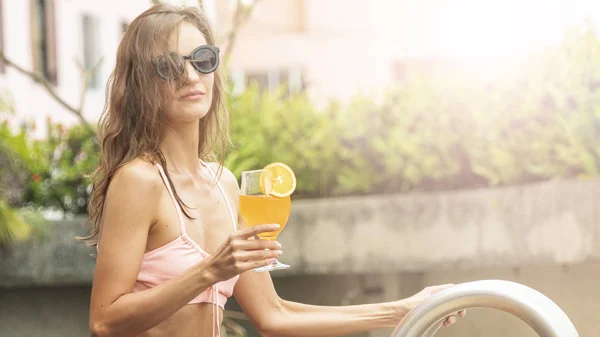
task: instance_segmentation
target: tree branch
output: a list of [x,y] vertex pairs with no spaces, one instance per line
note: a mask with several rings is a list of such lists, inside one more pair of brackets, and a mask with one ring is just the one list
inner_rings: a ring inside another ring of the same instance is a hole
[[[6,57],[4,53],[0,51],[0,58],[3,63],[15,69],[21,73],[31,78],[35,82],[41,84],[55,101],[72,113],[76,115],[76,116],[88,131],[92,132],[92,134],[95,134],[95,130],[93,128],[83,116],[82,111],[82,103],[77,109],[65,101],[56,91],[52,84],[42,75],[33,71],[29,71],[23,68],[16,64]],[[97,65],[92,68],[95,72]],[[85,93],[80,94],[83,96]],[[84,89],[85,91],[85,84]]]
[[88,88],[88,83],[91,76],[96,73],[99,67],[102,63],[104,58],[100,57],[98,60],[91,68],[87,69],[80,63],[82,62],[75,61],[79,68],[82,75],[82,81],[83,85],[80,94],[80,100],[79,107],[78,111],[82,112],[84,107],[86,93]]
[[234,14],[233,13],[232,25],[229,30],[224,36],[223,38],[219,39],[219,44],[223,44],[227,46],[226,47],[223,57],[226,64],[230,58],[237,39],[237,36],[240,29],[248,20],[250,18],[253,11],[256,6],[261,0],[255,0],[251,2],[253,3],[247,5],[243,4],[241,0],[237,0],[236,8]]

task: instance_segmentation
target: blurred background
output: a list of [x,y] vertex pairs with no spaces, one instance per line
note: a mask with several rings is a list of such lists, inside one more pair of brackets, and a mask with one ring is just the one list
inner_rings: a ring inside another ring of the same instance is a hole
[[[487,279],[511,280],[533,287],[552,299],[568,314],[582,337],[600,334],[597,313],[600,309],[600,208],[596,198],[600,195],[600,42],[597,28],[600,18],[600,3],[593,0],[506,0],[502,1],[440,0],[193,0],[169,2],[203,7],[215,27],[230,91],[227,103],[232,115],[232,138],[235,146],[225,157],[226,166],[236,174],[280,160],[291,166],[298,177],[290,221],[280,236],[285,251],[280,261],[293,265],[291,270],[272,272],[280,297],[312,304],[339,305],[389,301],[407,297],[429,285]],[[94,263],[91,250],[73,238],[86,232],[84,225],[91,175],[97,160],[96,124],[104,104],[105,83],[114,65],[116,49],[130,21],[153,4],[151,0],[1,0],[0,13],[0,336],[87,336],[90,287]],[[534,336],[535,332],[519,319],[497,310],[471,310],[466,318],[438,332],[438,336]],[[233,299],[228,302],[224,327],[228,336],[258,336]],[[392,328],[356,335],[370,337],[390,336]]]

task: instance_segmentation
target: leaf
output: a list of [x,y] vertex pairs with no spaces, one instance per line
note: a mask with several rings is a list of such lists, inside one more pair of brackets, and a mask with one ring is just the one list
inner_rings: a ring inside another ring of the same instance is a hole
[[0,246],[10,243],[27,239],[31,233],[31,227],[25,222],[23,218],[7,205],[5,201],[0,200]]

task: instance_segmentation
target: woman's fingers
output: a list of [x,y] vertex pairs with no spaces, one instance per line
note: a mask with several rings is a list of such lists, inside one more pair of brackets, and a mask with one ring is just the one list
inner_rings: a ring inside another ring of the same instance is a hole
[[444,322],[443,324],[444,326],[448,326],[456,322],[457,320],[457,316],[460,317],[465,317],[466,313],[466,310],[461,310],[455,314],[447,317]]
[[240,273],[251,270],[253,269],[262,267],[275,263],[276,259],[267,259],[263,260],[253,261],[239,263],[239,267]]
[[249,239],[247,238],[253,237],[261,233],[266,232],[271,232],[276,230],[282,227],[278,224],[267,224],[265,225],[260,225],[254,226],[237,231],[231,234],[232,238]]
[[444,326],[449,326],[449,325],[454,323],[456,322],[456,318],[453,314],[452,316],[447,317],[445,321],[444,322]]
[[264,240],[250,240],[238,239],[232,241],[231,244],[232,248],[237,251],[242,251],[263,250],[267,249],[274,250],[281,250],[281,244],[276,241]]
[[236,261],[245,262],[249,261],[253,262],[266,259],[271,259],[280,257],[283,251],[275,249],[276,250],[259,250],[241,251],[236,254]]

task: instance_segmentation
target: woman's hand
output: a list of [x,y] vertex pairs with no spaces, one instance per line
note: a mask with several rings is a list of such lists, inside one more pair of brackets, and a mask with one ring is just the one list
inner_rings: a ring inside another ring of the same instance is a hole
[[[454,286],[453,284],[448,284],[444,285],[432,286],[425,288],[416,294],[408,298],[395,302],[395,304],[399,306],[401,311],[407,314],[415,308],[432,295],[440,291],[448,288]],[[458,317],[464,317],[466,313],[465,309],[447,317],[444,321],[443,325],[448,326],[456,322]]]
[[216,252],[206,259],[211,274],[217,282],[227,280],[249,270],[271,264],[281,255],[281,246],[278,242],[260,239],[258,240],[249,239],[260,233],[265,232],[271,232],[277,230],[281,226],[276,225],[261,225],[243,229],[230,234],[226,241],[218,248]]

